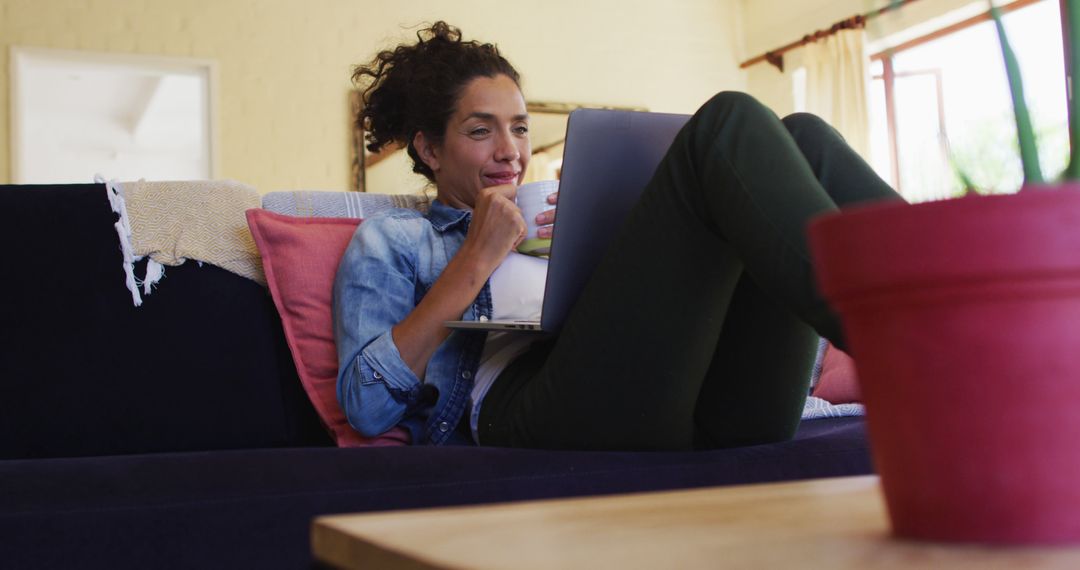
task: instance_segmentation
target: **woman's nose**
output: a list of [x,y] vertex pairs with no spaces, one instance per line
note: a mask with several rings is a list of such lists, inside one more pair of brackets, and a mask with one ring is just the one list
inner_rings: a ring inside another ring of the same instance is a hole
[[520,152],[511,135],[505,134],[498,138],[495,159],[498,161],[513,161],[520,159]]

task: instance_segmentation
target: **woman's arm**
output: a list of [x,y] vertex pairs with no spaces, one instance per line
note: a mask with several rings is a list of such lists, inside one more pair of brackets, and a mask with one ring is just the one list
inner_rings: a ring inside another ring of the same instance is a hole
[[350,424],[365,436],[375,436],[391,428],[408,415],[409,409],[423,401],[422,377],[434,352],[449,334],[442,322],[460,318],[479,292],[490,275],[523,234],[525,226],[512,202],[513,192],[505,188],[490,190],[479,197],[465,242],[418,305],[413,304],[415,289],[415,258],[408,254],[417,238],[413,225],[390,218],[376,219],[362,223],[344,255],[334,284],[334,331],[339,361],[337,398]]
[[451,332],[442,323],[459,318],[475,299],[491,274],[524,237],[527,226],[514,202],[516,187],[508,185],[485,188],[478,194],[468,233],[462,246],[415,309],[392,329],[392,337],[402,359],[418,378],[423,379],[428,362],[436,350]]

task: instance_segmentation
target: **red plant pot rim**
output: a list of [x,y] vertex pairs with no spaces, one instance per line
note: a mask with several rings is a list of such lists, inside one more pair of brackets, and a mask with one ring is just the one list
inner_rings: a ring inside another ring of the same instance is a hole
[[812,221],[809,228],[812,257],[823,257],[823,244],[828,242],[834,256],[843,256],[844,263],[816,264],[818,280],[826,297],[836,303],[872,301],[877,296],[887,297],[895,290],[946,288],[981,283],[987,286],[1023,287],[1023,283],[1038,280],[1043,282],[1080,277],[1080,183],[1062,184],[1059,190],[1034,189],[1011,195],[975,196],[911,205],[893,202],[861,206],[822,216]]

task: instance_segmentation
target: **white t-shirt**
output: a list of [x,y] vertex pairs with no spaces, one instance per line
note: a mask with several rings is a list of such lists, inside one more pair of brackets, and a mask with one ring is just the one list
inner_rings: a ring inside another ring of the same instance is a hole
[[[495,271],[490,278],[494,320],[539,320],[546,280],[547,260],[512,252]],[[535,335],[510,332],[489,332],[484,346],[470,399],[470,425],[474,440],[479,443],[477,431],[480,406],[484,397],[497,377],[518,356],[527,350],[536,339]]]

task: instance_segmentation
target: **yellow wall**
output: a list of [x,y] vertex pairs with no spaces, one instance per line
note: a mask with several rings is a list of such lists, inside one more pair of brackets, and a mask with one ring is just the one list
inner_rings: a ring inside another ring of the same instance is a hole
[[528,99],[642,106],[658,111],[691,112],[715,90],[746,88],[740,71],[739,0],[609,0],[528,2],[511,0],[411,0],[404,2],[357,0],[0,0],[0,109],[0,182],[10,181],[8,47],[26,46],[215,59],[219,70],[218,99],[220,176],[252,184],[262,192],[295,188],[344,189],[348,186],[349,137],[346,96],[351,66],[369,58],[375,50],[409,36],[417,23],[443,18],[463,28],[467,37],[496,42],[523,74]]

